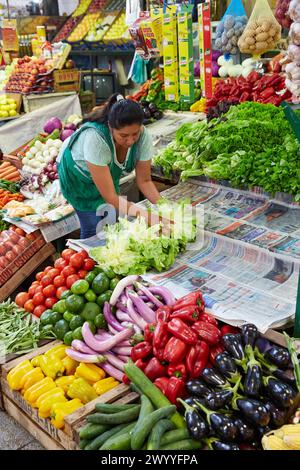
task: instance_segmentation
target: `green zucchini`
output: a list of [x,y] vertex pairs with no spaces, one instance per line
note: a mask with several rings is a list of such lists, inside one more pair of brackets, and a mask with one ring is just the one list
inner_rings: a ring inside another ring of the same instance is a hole
[[87,450],[96,450],[100,447],[111,437],[117,433],[123,430],[127,425],[128,424],[123,423],[108,430],[100,435],[99,435],[92,440],[86,445],[84,449]]
[[88,440],[92,439],[96,437],[104,432],[110,428],[106,425],[89,423],[80,429],[79,434],[80,439],[88,439]]
[[161,443],[160,445],[163,446],[179,441],[187,439],[189,439],[190,436],[188,431],[186,427],[185,429],[178,429],[171,431],[167,432],[162,436]]
[[90,423],[103,424],[115,425],[123,423],[127,423],[131,422],[137,418],[139,414],[141,406],[136,404],[135,406],[129,409],[124,411],[111,414],[100,413],[96,413],[92,414],[87,417],[87,421]]
[[151,431],[154,425],[160,420],[164,418],[168,418],[176,412],[176,405],[169,405],[154,411],[151,413],[138,423],[134,430],[132,434],[131,445],[132,449],[135,450],[141,449],[147,437]]
[[177,441],[161,447],[160,448],[159,450],[179,450],[193,450],[200,449],[202,444],[198,441],[191,439],[184,439],[186,440]]
[[110,414],[124,411],[132,408],[137,405],[135,404],[117,404],[101,403],[97,403],[95,406],[96,411],[101,413]]
[[161,420],[155,424],[150,434],[148,441],[147,450],[158,450],[160,446],[160,442],[162,437],[165,432],[174,429],[174,424],[168,419],[163,419]]
[[[165,407],[172,404],[165,396],[146,376],[134,363],[130,362],[124,365],[124,372],[134,385],[136,385],[151,401],[156,408],[160,408]],[[171,419],[177,428],[185,428],[186,426],[185,422],[182,416],[177,412],[173,414]]]

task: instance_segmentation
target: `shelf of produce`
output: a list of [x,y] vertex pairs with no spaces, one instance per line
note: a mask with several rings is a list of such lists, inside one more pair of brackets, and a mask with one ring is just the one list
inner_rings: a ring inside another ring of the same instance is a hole
[[50,242],[40,249],[20,268],[0,287],[0,300],[1,302],[8,298],[15,290],[34,270],[38,268],[41,263],[47,259],[47,258],[55,253],[55,248]]
[[39,417],[38,410],[26,402],[20,392],[12,390],[8,385],[7,378],[9,371],[25,360],[30,360],[39,355],[44,353],[52,347],[62,343],[58,341],[51,342],[2,366],[2,375],[0,380],[3,396],[3,402],[5,411],[24,427],[48,450],[73,450],[78,449],[79,437],[79,430],[85,423],[85,418],[94,411],[95,403],[129,403],[137,399],[138,395],[136,393],[132,393],[127,385],[121,384],[93,400],[65,418],[65,426],[64,430],[58,429],[54,427],[49,419]]

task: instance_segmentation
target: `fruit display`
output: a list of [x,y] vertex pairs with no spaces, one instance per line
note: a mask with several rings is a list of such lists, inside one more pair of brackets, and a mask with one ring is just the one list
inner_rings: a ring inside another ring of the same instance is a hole
[[99,17],[99,13],[87,13],[83,18],[81,22],[76,26],[68,37],[67,40],[70,42],[74,42],[82,40],[95,24]]
[[27,235],[23,230],[13,226],[7,230],[2,231],[0,234],[0,276],[2,276],[5,270],[9,269],[10,264],[17,265],[17,267],[21,267],[28,259],[22,259],[26,251],[35,240],[37,236],[36,234]]
[[104,36],[103,39],[104,44],[114,43],[117,45],[126,43],[131,41],[131,37],[128,29],[128,25],[126,25],[125,18],[125,14],[126,13],[122,12],[112,25],[111,27]]
[[0,70],[0,91],[4,90],[5,87],[8,81],[11,74],[13,73],[17,59],[13,59],[12,63],[7,65],[6,65],[4,69]]
[[72,15],[66,22],[54,38],[52,42],[57,43],[64,40],[69,36],[71,32],[80,22],[82,18],[81,16],[77,16],[73,17]]
[[92,1],[93,0],[81,0],[79,4],[75,10],[72,15],[72,17],[77,17],[83,15],[88,9]]
[[104,6],[107,4],[107,0],[92,0],[92,1],[88,8],[88,12],[91,13],[99,13],[100,10],[103,10]]
[[90,42],[101,41],[104,36],[117,17],[117,13],[108,13],[104,16],[100,14],[100,15],[97,21],[92,27],[85,38],[85,42],[86,41]]
[[43,58],[38,58],[26,56],[18,59],[14,71],[10,76],[5,88],[6,91],[22,93],[26,94],[34,92],[49,92],[53,90],[53,79],[51,69],[52,66]]
[[17,104],[16,100],[4,94],[0,96],[0,119],[2,118],[13,117],[17,116]]

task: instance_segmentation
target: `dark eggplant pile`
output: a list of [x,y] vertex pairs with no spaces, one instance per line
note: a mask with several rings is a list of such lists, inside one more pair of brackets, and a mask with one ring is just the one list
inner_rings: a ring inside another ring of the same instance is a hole
[[189,396],[184,400],[180,400],[184,410],[186,423],[192,439],[202,440],[209,449],[220,450],[228,450],[261,449],[261,439],[263,435],[273,429],[277,429],[287,422],[300,400],[293,367],[294,361],[290,356],[289,350],[271,343],[259,336],[256,326],[252,324],[247,324],[242,327],[240,334],[227,333],[222,337],[224,350],[215,357],[213,366],[204,368],[199,378],[191,380],[185,385]]
[[161,119],[163,117],[163,113],[157,107],[154,103],[151,103],[147,101],[141,101],[140,103],[142,107],[144,115],[144,125],[146,125],[156,121],[157,120]]

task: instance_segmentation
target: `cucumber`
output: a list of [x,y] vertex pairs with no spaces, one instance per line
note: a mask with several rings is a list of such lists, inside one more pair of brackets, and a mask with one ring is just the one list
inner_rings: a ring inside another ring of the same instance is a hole
[[88,424],[81,428],[79,434],[80,439],[85,439],[89,440],[94,438],[101,434],[110,428],[107,425],[97,424],[88,423]]
[[88,439],[80,439],[79,446],[79,448],[83,450],[85,447],[86,446],[89,444],[90,440]]
[[161,447],[159,450],[186,450],[193,450],[200,449],[202,444],[198,441],[191,439],[184,439],[186,440],[177,441]]
[[188,431],[186,427],[185,429],[178,429],[171,431],[165,433],[162,437],[161,442],[161,446],[164,446],[172,443],[175,442],[187,439],[189,439],[190,436]]
[[[128,363],[124,365],[124,372],[134,385],[136,385],[151,401],[156,408],[160,408],[165,407],[171,405],[170,401],[164,395],[146,376],[134,363]],[[182,416],[177,412],[175,412],[171,419],[177,428],[185,428],[186,426],[185,422]]]
[[[154,410],[153,406],[151,402],[147,397],[146,395],[141,395],[141,407],[140,412],[136,426],[136,427],[140,427],[141,422],[144,420],[147,415],[151,414]],[[133,434],[134,436],[134,431]]]
[[99,435],[92,440],[85,446],[84,450],[97,450],[102,445],[111,437],[117,433],[123,430],[127,425],[125,424],[121,424],[118,426],[116,426]]
[[133,450],[137,450],[142,448],[144,442],[151,431],[154,425],[160,420],[164,418],[167,418],[172,415],[176,412],[176,405],[169,405],[154,411],[151,413],[138,423],[134,430],[132,434],[131,446]]
[[90,423],[115,425],[125,423],[129,423],[133,421],[138,417],[140,411],[141,405],[136,405],[129,409],[124,411],[111,414],[97,413],[92,414],[87,417],[87,421]]
[[173,429],[174,428],[174,424],[168,419],[162,419],[162,420],[156,423],[153,428],[150,434],[148,441],[147,450],[158,450],[160,446],[160,442],[162,437],[165,432]]
[[132,423],[131,423],[121,431],[117,433],[112,437],[107,440],[99,449],[100,450],[131,450],[131,432],[134,428],[136,424],[136,422]]
[[110,414],[124,411],[132,408],[137,405],[135,404],[117,404],[101,403],[97,403],[95,406],[96,411],[107,414]]

